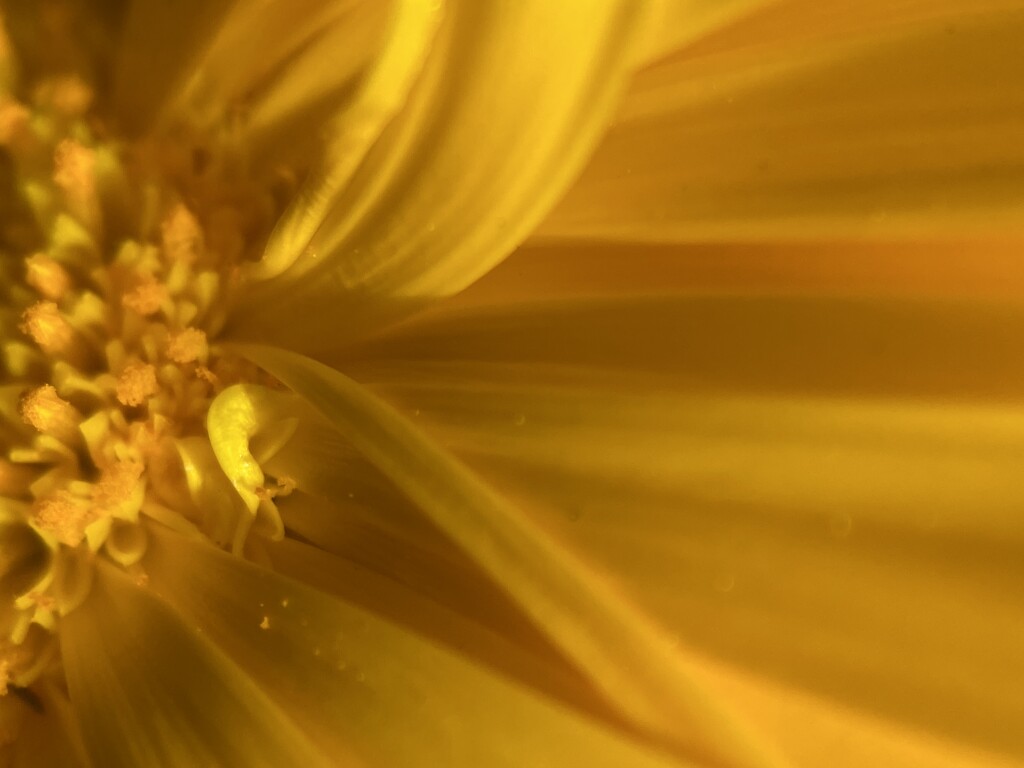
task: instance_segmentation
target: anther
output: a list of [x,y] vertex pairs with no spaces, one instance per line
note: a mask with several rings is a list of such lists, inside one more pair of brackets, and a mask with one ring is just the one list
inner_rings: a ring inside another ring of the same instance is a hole
[[66,444],[74,444],[82,438],[78,427],[83,417],[73,405],[60,397],[52,385],[47,384],[27,392],[19,404],[23,420],[42,433],[56,437]]
[[100,210],[96,187],[96,152],[71,139],[65,139],[58,144],[54,153],[54,182],[64,193],[69,210],[84,224],[94,232],[99,229],[100,219]]
[[187,328],[170,336],[166,352],[169,359],[180,364],[195,362],[205,363],[208,356],[208,344],[206,335],[202,330],[194,328]]
[[32,522],[38,529],[50,533],[60,542],[69,546],[78,546],[84,538],[86,527],[93,519],[89,506],[84,500],[78,499],[68,492],[60,491],[51,496],[37,501],[32,508]]
[[116,389],[117,400],[124,405],[134,407],[142,405],[148,398],[157,393],[159,387],[156,376],[156,370],[153,365],[141,363],[130,363],[123,370],[118,378]]
[[158,312],[169,298],[168,288],[149,276],[122,297],[122,305],[143,316],[149,316]]
[[39,252],[25,258],[26,282],[46,299],[56,302],[61,300],[71,288],[72,282],[68,273],[59,263],[45,253]]
[[71,352],[75,341],[75,331],[60,312],[54,301],[40,301],[28,308],[22,315],[22,322],[19,326],[20,330],[29,336],[46,354],[54,356],[63,356]]
[[196,218],[184,205],[179,203],[173,207],[161,224],[162,247],[169,262],[181,261],[186,264],[194,263],[198,257],[202,247],[202,231]]

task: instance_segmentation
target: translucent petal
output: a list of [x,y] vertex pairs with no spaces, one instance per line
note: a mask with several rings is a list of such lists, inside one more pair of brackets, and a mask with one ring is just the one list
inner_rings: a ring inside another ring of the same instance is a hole
[[[222,645],[311,731],[319,731],[323,739],[346,743],[358,759],[375,766],[496,766],[549,765],[657,766],[678,765],[618,735],[456,657],[412,633],[363,610],[211,548],[168,534],[155,534],[156,544],[147,563],[153,585],[208,635]],[[182,561],[195,567],[181,568]]]
[[633,98],[578,182],[539,230],[540,236],[632,239],[650,241],[769,238],[916,236],[943,233],[1021,232],[1024,209],[1019,191],[1024,173],[1024,150],[1017,138],[1024,129],[1024,100],[1017,85],[1024,71],[1017,45],[1024,31],[1024,13],[1018,3],[901,2],[893,13],[870,4],[783,2],[779,11],[753,20],[653,67],[636,80]]
[[318,329],[328,322],[335,335],[349,335],[462,289],[507,255],[530,231],[582,165],[605,122],[628,68],[647,8],[645,3],[623,0],[549,2],[534,0],[506,4],[451,0],[421,76],[401,114],[393,120],[342,191],[332,197],[330,211],[304,250],[305,238],[294,238],[296,261],[278,278],[247,291],[229,330],[239,337],[264,341],[286,340],[289,346],[314,349],[327,341]]
[[702,669],[708,683],[714,686],[764,731],[772,733],[795,766],[814,766],[827,765],[831,768],[905,768],[909,766],[928,766],[932,768],[1013,768],[1020,765],[1020,761],[975,749],[942,735],[906,727],[899,722],[854,711],[827,700],[775,682],[751,672],[710,663]]
[[[331,211],[339,192],[349,181],[384,128],[402,107],[415,78],[422,68],[427,46],[433,40],[439,21],[441,4],[424,3],[417,0],[400,0],[394,3],[388,16],[379,49],[363,73],[354,93],[343,101],[329,101],[331,119],[324,130],[322,156],[275,228],[260,261],[246,267],[250,279],[266,280],[279,275],[296,264]],[[304,77],[315,84],[326,61],[334,60],[335,39],[332,35],[322,42],[321,49],[305,53],[305,67],[289,66],[284,83],[274,89],[281,97],[265,99],[261,113],[280,111],[294,96],[296,81]],[[264,113],[254,116],[255,122],[271,122],[282,140],[293,140],[288,121],[268,120]],[[339,24],[339,34],[350,35],[348,24]],[[378,11],[369,20],[381,15],[377,4],[368,4],[369,9]]]
[[971,240],[875,241],[827,240],[804,242],[728,242],[672,244],[572,241],[527,244],[466,290],[436,308],[437,314],[446,314],[457,308],[565,299],[680,294],[695,296],[745,293],[753,295],[813,295],[835,297],[937,298],[1012,301],[1024,295],[1024,264],[1020,257],[1024,242],[1020,239],[988,239]]
[[390,6],[388,2],[374,3],[355,0],[325,3],[314,0],[291,2],[275,1],[256,4],[238,3],[190,73],[169,109],[184,112],[203,128],[216,129],[231,109],[240,114],[244,108],[244,141],[251,161],[262,164],[295,160],[295,146],[314,145],[321,137],[315,132],[305,131],[306,141],[299,139],[305,126],[324,123],[349,105],[350,92],[376,54]]
[[165,107],[174,100],[175,91],[181,88],[216,36],[223,22],[240,3],[236,0],[188,0],[174,4],[156,3],[134,0],[128,7],[118,42],[113,90],[114,108],[125,130],[139,134],[151,126]]
[[[628,730],[614,709],[603,703],[588,682],[548,645],[538,641],[538,631],[509,609],[509,598],[488,585],[490,580],[479,569],[462,572],[462,582],[446,584],[447,592],[437,591],[438,573],[448,575],[445,561],[421,556],[409,569],[393,568],[390,561],[379,562],[371,542],[370,552],[360,551],[366,540],[356,535],[348,545],[337,546],[338,538],[327,538],[323,549],[317,539],[314,547],[289,538],[268,548],[268,554],[275,570],[356,605],[384,619],[400,625],[452,651],[468,661],[481,664],[536,691]],[[389,560],[409,553],[400,543]],[[419,582],[405,578],[413,571],[418,571]],[[496,606],[481,599],[498,595]],[[294,509],[291,497],[283,506]],[[294,513],[285,519],[295,520]]]
[[1024,751],[1016,723],[1024,714],[1024,703],[1013,683],[1024,671],[1019,604],[1024,575],[1017,552],[1024,529],[1020,523],[1019,447],[1024,439],[1024,379],[1013,369],[1020,357],[1020,305],[944,301],[842,300],[717,297],[559,303],[460,313],[397,332],[362,362],[349,360],[346,368],[401,409],[575,551],[583,553],[682,639],[715,656],[884,718],[1019,757]]
[[335,766],[339,763],[316,752],[283,713],[227,657],[166,604],[113,569],[99,567],[88,601],[62,620],[60,639],[71,699],[89,751],[99,765],[128,767],[149,766],[241,765],[274,768],[285,765]]
[[[243,115],[244,140],[259,162],[273,139],[298,119],[317,120],[344,105],[344,92],[372,56],[388,5],[354,0],[326,3],[309,0],[252,3],[220,0],[216,2],[179,4],[167,9],[148,2],[131,2],[118,47],[114,103],[125,126],[139,133],[160,119],[188,118],[201,128],[215,129],[228,117],[229,109]],[[334,104],[324,110],[323,101],[333,98]],[[316,67],[315,77],[310,77],[311,61]],[[324,52],[325,46],[332,49],[333,56]]]
[[711,293],[697,296],[675,295],[600,297],[461,309],[420,319],[355,349],[339,351],[327,358],[338,367],[397,361],[483,361],[497,363],[529,363],[658,376],[668,385],[682,378],[693,388],[737,391],[930,397],[959,400],[969,396],[987,401],[1024,398],[1024,340],[1015,330],[1024,319],[1021,303],[878,297],[783,296]]
[[711,31],[762,6],[773,4],[768,0],[659,0],[655,5],[655,22],[640,55],[640,64],[653,61],[669,54],[683,45],[706,35]]
[[753,742],[721,705],[690,684],[685,651],[612,590],[601,577],[420,432],[413,424],[343,375],[305,357],[269,347],[239,346],[238,351],[263,367],[310,402],[373,464],[423,510],[427,517],[500,585],[627,719],[685,751],[734,765],[774,765],[772,755]]

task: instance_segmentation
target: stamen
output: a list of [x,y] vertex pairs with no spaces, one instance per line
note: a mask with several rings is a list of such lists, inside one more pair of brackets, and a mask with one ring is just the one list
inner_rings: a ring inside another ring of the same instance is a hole
[[37,501],[32,509],[32,521],[37,528],[51,534],[61,543],[72,547],[77,546],[84,540],[86,526],[93,521],[94,517],[87,503],[66,491],[59,491],[51,496]]
[[99,506],[105,508],[115,507],[127,501],[136,489],[144,470],[144,465],[141,461],[132,460],[128,461],[120,461],[104,469],[98,482],[93,488],[93,501]]
[[117,398],[120,403],[127,406],[136,407],[141,405],[150,397],[157,393],[159,387],[156,376],[156,369],[152,364],[130,363],[121,373],[117,381],[116,392]]
[[99,229],[100,210],[96,186],[96,152],[71,139],[65,139],[58,144],[54,153],[54,183],[64,192],[68,208],[82,223],[95,232]]
[[162,243],[165,254],[170,262],[178,261],[190,264],[194,263],[198,257],[202,247],[202,231],[197,220],[193,215],[184,205],[180,203],[174,206],[161,225]]
[[58,395],[54,386],[47,384],[30,391],[20,401],[20,410],[23,420],[41,433],[55,436],[67,444],[81,437],[77,426],[82,422],[82,416],[75,407]]
[[44,352],[55,357],[62,357],[71,352],[75,339],[75,331],[60,312],[54,301],[40,301],[28,308],[23,314],[19,329],[33,339]]
[[202,330],[194,328],[188,328],[171,336],[167,348],[167,355],[169,359],[181,364],[185,364],[198,361],[205,362],[208,355],[208,344],[206,335]]
[[123,296],[122,301],[123,306],[130,309],[143,316],[150,316],[158,312],[169,298],[169,294],[166,286],[158,282],[151,276],[147,276],[143,281],[128,293]]
[[56,261],[44,253],[40,252],[25,258],[26,282],[45,298],[55,302],[64,298],[71,286],[71,278],[65,269]]

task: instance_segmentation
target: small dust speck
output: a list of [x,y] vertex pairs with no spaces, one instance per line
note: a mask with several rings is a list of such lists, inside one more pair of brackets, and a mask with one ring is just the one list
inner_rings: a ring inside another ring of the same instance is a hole
[[260,628],[265,630],[269,628],[270,624],[269,617],[264,615],[260,624]]

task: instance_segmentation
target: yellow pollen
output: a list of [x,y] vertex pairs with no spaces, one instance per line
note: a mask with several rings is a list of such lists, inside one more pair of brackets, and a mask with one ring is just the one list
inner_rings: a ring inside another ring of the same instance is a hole
[[89,507],[66,491],[59,491],[51,496],[37,501],[32,509],[32,520],[36,527],[55,536],[59,542],[69,546],[77,546],[82,542],[86,526],[94,519]]
[[133,407],[141,405],[159,390],[155,368],[152,364],[132,363],[124,368],[117,381],[116,392],[118,401],[124,405]]
[[77,194],[87,192],[91,194],[95,186],[95,152],[75,141],[70,139],[64,139],[57,145],[54,155],[54,182],[64,191],[71,194]]
[[215,390],[219,390],[221,385],[220,379],[214,372],[204,365],[196,366],[195,373],[198,378],[206,382],[209,386]]
[[162,244],[165,254],[170,262],[179,261],[190,264],[196,261],[202,247],[202,231],[196,218],[184,205],[179,203],[174,206],[162,222],[161,226]]
[[53,178],[55,185],[63,191],[67,208],[80,222],[95,232],[99,230],[101,216],[95,176],[96,152],[71,139],[64,139],[57,146],[54,152],[54,169]]
[[72,282],[66,270],[56,261],[44,253],[40,252],[25,258],[26,282],[45,298],[55,302],[61,300],[71,288]]
[[30,336],[41,349],[48,354],[57,356],[71,349],[75,336],[74,330],[60,312],[56,304],[52,301],[40,301],[28,308],[22,315],[22,322],[19,326],[20,330]]
[[169,297],[167,287],[150,276],[122,297],[122,305],[134,311],[143,316],[149,316],[158,312]]
[[142,461],[120,461],[103,470],[99,482],[93,486],[93,502],[102,507],[115,506],[125,501],[131,496],[143,473],[144,467]]
[[194,328],[187,328],[182,331],[172,335],[169,340],[166,353],[170,360],[182,364],[199,361],[205,362],[208,355],[208,346],[206,334],[202,330]]
[[58,395],[54,386],[47,384],[30,391],[20,401],[20,410],[23,420],[41,433],[53,435],[62,438],[75,434],[82,417],[75,407]]

